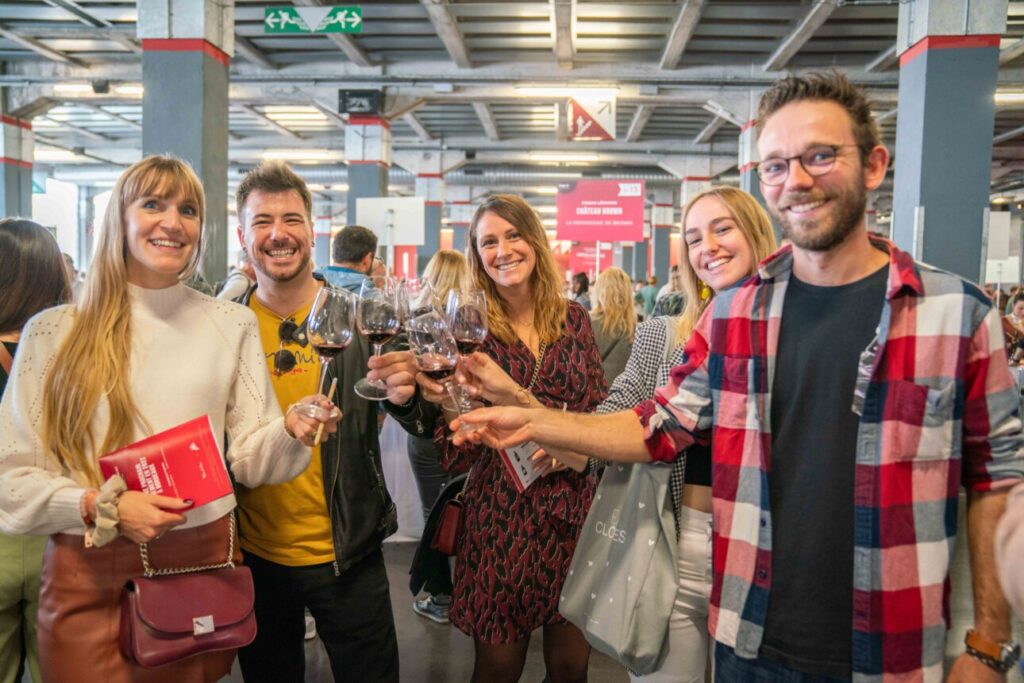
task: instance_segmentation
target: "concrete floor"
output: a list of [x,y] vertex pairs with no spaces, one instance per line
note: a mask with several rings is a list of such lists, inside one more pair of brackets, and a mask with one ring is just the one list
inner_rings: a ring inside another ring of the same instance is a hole
[[[412,597],[408,589],[408,572],[415,546],[412,541],[386,543],[384,549],[399,642],[401,681],[405,683],[461,683],[469,681],[473,660],[472,640],[453,627],[437,625],[415,614],[411,609]],[[961,533],[957,539],[952,570],[953,588],[951,599],[952,624],[947,641],[947,664],[963,651],[963,637],[973,620],[973,604],[970,586],[970,570],[964,534],[964,504],[961,496],[960,523]],[[306,642],[307,666],[306,682],[311,683],[332,683],[330,668],[320,640],[314,639]],[[590,658],[589,683],[627,683],[629,679],[623,668],[607,657],[595,652]],[[531,641],[528,657],[521,681],[525,683],[539,683],[545,678],[541,639],[538,633]],[[1014,638],[1020,642],[1024,637],[1024,622],[1014,619]],[[1007,683],[1024,683],[1020,668],[1016,668],[1007,676]],[[243,683],[237,664],[232,675],[223,680],[227,683]],[[27,673],[22,683],[32,683]]]
[[[471,639],[450,625],[439,625],[415,614],[411,608],[413,597],[408,588],[408,573],[415,547],[413,541],[384,544],[384,554],[389,578],[399,646],[401,683],[461,683],[469,681],[473,663],[473,647]],[[329,664],[322,645],[317,638],[306,642],[307,683],[332,683]],[[595,652],[590,658],[589,683],[628,683],[628,676],[622,667],[607,657]],[[541,683],[545,675],[543,660],[541,634],[537,633],[531,640],[527,661],[521,681],[525,683]],[[224,682],[243,683],[236,663],[232,676],[225,678]]]

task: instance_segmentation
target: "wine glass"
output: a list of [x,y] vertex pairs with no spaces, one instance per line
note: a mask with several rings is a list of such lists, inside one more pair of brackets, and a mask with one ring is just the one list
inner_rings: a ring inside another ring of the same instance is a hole
[[[318,390],[323,393],[323,387],[330,361],[340,353],[349,345],[353,339],[357,300],[355,296],[348,291],[325,286],[320,289],[312,305],[309,316],[307,334],[311,344],[320,357],[322,369]],[[329,395],[327,400],[333,400]]]
[[402,281],[400,291],[400,304],[402,321],[406,321],[412,318],[438,308],[436,299],[436,295],[429,278],[411,278]]
[[448,320],[460,354],[464,357],[469,356],[481,346],[487,335],[487,301],[484,292],[479,289],[470,289],[466,290],[454,289],[449,292],[446,309]]
[[[456,342],[446,318],[437,311],[433,310],[411,318],[406,324],[410,348],[421,371],[432,380],[442,383],[449,395],[456,411],[461,415],[483,404],[467,397],[453,377],[460,355]],[[459,432],[473,431],[479,427],[464,425]]]
[[[359,331],[370,341],[373,347],[373,355],[379,356],[382,346],[396,335],[400,330],[401,325],[399,291],[396,280],[386,276],[366,278],[361,287],[357,318]],[[378,401],[386,399],[390,391],[388,385],[380,380],[373,380],[363,377],[354,386],[355,393],[364,399]]]

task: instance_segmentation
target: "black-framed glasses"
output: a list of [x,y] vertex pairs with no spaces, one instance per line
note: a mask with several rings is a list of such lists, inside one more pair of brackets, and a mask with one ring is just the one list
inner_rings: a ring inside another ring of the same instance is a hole
[[273,356],[274,374],[280,375],[290,372],[295,368],[297,361],[294,352],[284,348],[285,344],[292,343],[305,347],[308,343],[304,325],[300,326],[291,317],[282,321],[278,329],[280,348]]
[[800,154],[789,157],[772,157],[759,162],[755,167],[757,175],[763,184],[771,186],[781,185],[787,180],[792,160],[798,160],[801,166],[808,175],[815,177],[823,176],[831,171],[834,167],[839,150],[845,147],[857,147],[857,144],[843,144],[841,145],[817,145],[809,148]]

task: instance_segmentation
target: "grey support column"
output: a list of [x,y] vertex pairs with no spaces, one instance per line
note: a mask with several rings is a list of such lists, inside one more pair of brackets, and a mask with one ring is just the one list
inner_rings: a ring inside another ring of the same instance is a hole
[[634,243],[622,243],[622,268],[631,279],[635,279],[633,271],[634,271]]
[[468,232],[475,208],[471,205],[471,188],[467,186],[457,186],[445,185],[445,200],[449,206],[449,225],[452,230],[452,249],[464,254],[467,246]]
[[4,115],[0,115],[0,188],[0,219],[7,217],[32,217],[32,184],[33,150],[34,145],[32,129],[28,121]]
[[648,212],[644,227],[644,239],[635,243],[633,251],[633,278],[637,280],[646,280],[649,273],[649,253],[650,249],[649,242],[652,230],[650,219],[650,213],[651,209],[647,209]]
[[424,244],[417,247],[417,273],[422,275],[428,262],[440,249],[440,236],[444,190],[444,184],[440,173],[420,173],[416,175],[415,186],[415,195],[425,199],[424,234]]
[[675,195],[673,190],[659,188],[654,191],[654,204],[651,210],[651,221],[654,261],[652,269],[660,287],[667,283],[671,264],[671,237],[674,226]]
[[350,115],[348,124],[345,129],[345,148],[348,170],[347,223],[352,224],[360,224],[356,209],[356,199],[370,197],[386,197],[388,193],[389,171],[391,160],[391,133],[389,123],[385,118],[375,116]]
[[900,69],[892,236],[897,244],[923,261],[976,281],[981,277],[984,212],[988,205],[1000,36],[1006,28],[1007,0],[977,3],[966,0],[915,0],[900,5],[897,46],[900,54]]
[[138,36],[142,41],[143,109],[142,155],[171,154],[189,162],[203,182],[206,198],[205,250],[202,273],[211,284],[226,276],[228,259],[227,246],[228,68],[234,45],[233,2],[228,0],[141,0],[138,4]]

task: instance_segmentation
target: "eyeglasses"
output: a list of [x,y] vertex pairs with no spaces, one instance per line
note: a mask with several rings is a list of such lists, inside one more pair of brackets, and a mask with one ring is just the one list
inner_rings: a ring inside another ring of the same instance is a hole
[[278,330],[280,348],[273,356],[274,375],[281,375],[289,372],[295,368],[297,362],[294,352],[284,348],[285,343],[295,343],[301,346],[305,347],[308,343],[304,326],[300,327],[292,318],[282,320]]
[[755,168],[760,181],[765,185],[774,186],[783,184],[788,178],[791,162],[796,159],[808,175],[815,177],[823,176],[833,170],[839,149],[846,147],[857,147],[856,143],[842,145],[817,145],[808,149],[801,154],[788,157],[774,157],[766,159],[758,163]]

